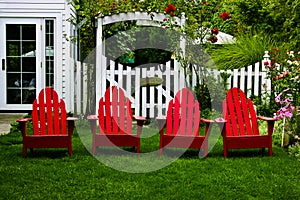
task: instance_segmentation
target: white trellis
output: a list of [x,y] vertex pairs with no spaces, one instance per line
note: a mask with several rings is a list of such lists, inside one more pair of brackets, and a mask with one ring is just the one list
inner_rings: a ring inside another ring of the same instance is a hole
[[[109,24],[125,21],[131,21],[136,20],[138,25],[153,25],[153,22],[157,22],[162,23],[166,17],[164,14],[158,13],[151,13],[151,14],[143,12],[129,12],[127,13],[121,13],[113,15],[107,16],[103,16],[102,14],[98,14],[96,17],[97,34],[96,43],[96,102],[103,96],[105,91],[107,87],[106,82],[107,78],[111,81],[112,85],[116,85],[123,86],[119,82],[113,81],[113,77],[109,77],[109,74],[113,75],[115,70],[111,68],[108,74],[107,68],[108,64],[107,59],[104,55],[105,47],[103,39],[103,26]],[[135,73],[135,88],[139,88],[139,82],[140,78],[144,78],[148,75],[155,76],[155,72],[153,67],[150,72],[143,69],[142,71],[136,69],[134,73]],[[135,114],[140,115],[140,109],[138,109],[140,106],[140,97],[139,90],[135,89],[138,94],[135,94],[135,99],[130,99],[133,101],[133,105],[135,109]],[[183,26],[186,20],[183,12],[181,18],[175,17],[174,18],[178,23],[178,25]],[[168,95],[164,92],[162,88],[157,88],[161,95],[166,95],[165,97],[169,99]],[[131,79],[131,74],[127,74],[126,82],[130,85]],[[143,108],[148,106],[142,102],[142,115],[145,116],[146,115]],[[184,49],[185,40],[180,40],[181,49]],[[119,73],[123,75],[121,64],[118,69]],[[124,72],[131,73],[132,70],[128,67]],[[143,88],[142,92],[142,96],[144,96],[146,92]],[[131,95],[130,91],[126,91],[127,96]],[[109,61],[109,65],[114,65],[113,61]],[[152,96],[150,101],[154,101]],[[96,111],[98,108],[98,104],[95,105],[97,106]],[[153,114],[152,110],[150,114]]]

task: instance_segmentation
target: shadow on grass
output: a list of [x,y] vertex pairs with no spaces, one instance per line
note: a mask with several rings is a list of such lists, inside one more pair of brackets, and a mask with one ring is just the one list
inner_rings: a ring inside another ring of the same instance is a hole
[[[28,150],[26,159],[27,158],[42,158],[59,159],[70,156],[69,155],[67,149],[33,149],[35,150],[31,151]],[[22,156],[22,154],[19,155]]]

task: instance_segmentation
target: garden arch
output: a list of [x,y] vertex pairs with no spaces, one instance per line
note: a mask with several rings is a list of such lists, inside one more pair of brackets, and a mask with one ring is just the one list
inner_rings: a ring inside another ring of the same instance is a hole
[[[115,69],[107,70],[107,66],[117,64],[113,61],[108,61],[111,63],[107,63],[107,59],[104,55],[105,47],[103,39],[103,26],[109,24],[125,21],[131,21],[135,20],[139,25],[143,26],[155,26],[152,22],[157,22],[162,23],[167,16],[164,14],[158,13],[136,12],[130,12],[126,13],[120,13],[108,16],[104,16],[100,13],[96,15],[96,71],[96,78],[95,82],[96,86],[96,102],[104,95],[104,93],[107,87],[106,80],[110,80],[111,85],[117,85],[123,87],[118,82],[114,80],[114,77],[109,78],[109,74],[113,76],[112,71],[115,73]],[[135,74],[135,83],[136,83],[135,87],[139,89],[139,78],[143,78],[149,74],[153,75],[155,74],[164,75],[159,72],[155,72],[154,67],[147,71],[143,70],[140,72],[139,70],[126,67],[125,73],[130,74]],[[130,99],[133,103],[133,106],[135,109],[135,114],[138,115],[146,116],[146,112],[143,108],[149,108],[149,105],[143,104],[142,107],[142,113],[140,113],[140,110],[135,108],[140,108],[140,94],[135,94],[135,98],[131,97],[132,91],[125,90],[126,94]],[[170,71],[171,70],[166,70],[164,76],[167,77],[179,70],[179,64],[175,61],[172,63],[174,70]],[[181,18],[175,17],[173,18],[178,24],[179,26],[183,26],[186,20],[183,12]],[[162,87],[158,88],[159,92],[165,96],[167,103],[172,97],[168,91],[163,91]],[[163,105],[161,97],[158,101],[157,106],[161,108],[158,108],[158,115],[164,114],[161,109],[167,107],[167,105]],[[118,66],[117,73],[119,77],[118,79],[122,79],[124,76],[123,70],[123,66],[117,63]],[[179,84],[175,83],[175,92],[184,86],[184,80],[181,80]],[[185,41],[181,39],[180,43],[181,49],[184,49]],[[125,81],[130,85],[131,81],[131,77],[127,76]],[[150,104],[154,104],[154,99],[150,94]],[[150,113],[150,117],[154,117],[154,108]],[[168,62],[166,68],[170,69],[171,62]],[[144,90],[141,96],[144,96],[145,90]],[[96,104],[96,111],[98,108],[97,102]],[[167,84],[172,80],[168,79]],[[176,74],[177,78],[181,75]],[[152,92],[154,93],[154,87]]]

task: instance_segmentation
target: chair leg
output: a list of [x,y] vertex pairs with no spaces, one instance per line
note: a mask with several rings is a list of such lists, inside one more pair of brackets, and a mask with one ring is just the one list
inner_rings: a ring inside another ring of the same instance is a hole
[[138,155],[140,152],[140,141],[138,141],[136,152]]
[[68,152],[71,157],[72,153],[72,136],[69,140],[68,148]]
[[163,137],[161,133],[160,136],[160,141],[159,154],[162,155],[163,153]]
[[71,157],[72,153],[72,147],[69,147],[68,149],[68,153]]
[[225,139],[223,137],[223,147],[224,157],[227,158],[228,154],[227,143]]
[[25,145],[23,143],[23,156],[26,157],[27,155],[27,149]]
[[269,149],[269,156],[272,156],[272,146],[270,146]]
[[227,158],[228,154],[228,149],[224,147],[224,151],[223,149],[224,153],[224,158]]
[[163,149],[164,148],[160,147],[159,152],[160,155],[164,154],[163,153]]
[[94,143],[92,146],[92,151],[93,155],[96,155],[96,150],[97,152],[96,145]]

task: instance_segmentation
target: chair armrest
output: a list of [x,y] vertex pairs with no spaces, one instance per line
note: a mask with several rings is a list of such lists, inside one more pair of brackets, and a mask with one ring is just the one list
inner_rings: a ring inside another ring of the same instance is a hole
[[141,116],[133,116],[134,119],[138,121],[146,121],[146,118]]
[[158,123],[159,124],[165,124],[166,122],[166,116],[159,116],[161,117],[157,117],[156,120]]
[[145,121],[146,121],[146,118],[141,116],[133,116],[133,117],[137,122],[138,127],[142,127],[143,126]]
[[87,115],[87,120],[98,120],[98,116],[96,115],[89,115],[88,117]]
[[31,121],[33,119],[31,118],[26,118],[22,119],[18,119],[17,122],[18,122],[20,126],[20,130],[22,134],[23,137],[26,137],[27,135],[27,122]]
[[211,123],[214,123],[214,120],[204,119],[206,118],[202,118],[201,117],[200,122],[204,122],[205,124],[205,136],[208,136],[210,132],[210,127]]
[[78,119],[79,118],[73,117],[67,117],[67,121],[77,121]]
[[261,120],[269,122],[270,121],[277,121],[277,119],[275,118],[273,118],[261,116],[256,117]]
[[142,128],[144,124],[144,123],[146,120],[146,118],[141,116],[133,116],[133,117],[137,122],[137,129],[136,134],[137,132],[137,137],[141,137],[140,136],[142,132]]
[[276,118],[272,118],[268,117],[258,116],[257,118],[261,120],[266,121],[268,125],[268,135],[271,136],[274,130],[274,125],[276,120],[277,122],[277,119]]
[[157,117],[156,119],[158,126],[160,134],[163,134],[164,130],[164,127],[166,123],[166,116],[159,116],[161,117]]
[[201,122],[210,123],[214,123],[216,121],[212,120],[206,119],[205,118],[201,118],[200,120]]
[[220,130],[223,137],[226,137],[226,134],[225,123],[228,123],[226,122],[228,121],[223,118],[217,118],[213,121],[218,124]]
[[73,137],[72,136],[75,126],[75,121],[79,120],[75,117],[67,117],[68,127],[68,133],[69,137]]
[[216,118],[214,121],[217,123],[226,123],[228,121],[223,118]]
[[24,122],[22,123],[30,121],[33,119],[31,118],[25,118],[21,119],[18,119],[17,122],[21,123]]

